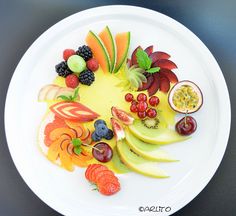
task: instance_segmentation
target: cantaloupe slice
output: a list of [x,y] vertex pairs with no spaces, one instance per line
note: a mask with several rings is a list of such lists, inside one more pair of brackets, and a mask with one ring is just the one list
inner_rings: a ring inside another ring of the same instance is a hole
[[87,44],[91,49],[95,58],[96,58],[100,66],[104,72],[109,72],[111,68],[111,61],[107,50],[104,44],[100,38],[94,32],[90,31],[89,32],[86,37],[86,42]]
[[114,73],[118,72],[121,67],[125,61],[126,61],[130,44],[130,32],[122,32],[124,33],[119,33],[115,36],[115,40],[117,49],[117,58],[116,65],[114,71]]
[[115,41],[113,36],[108,26],[106,26],[103,30],[103,31],[99,33],[99,36],[102,41],[104,44],[107,50],[111,61],[111,65],[110,72],[112,73],[115,67],[116,63],[117,54]]

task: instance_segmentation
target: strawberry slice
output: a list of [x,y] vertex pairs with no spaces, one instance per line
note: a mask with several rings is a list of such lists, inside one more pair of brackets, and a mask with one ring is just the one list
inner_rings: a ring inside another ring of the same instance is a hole
[[152,66],[154,67],[158,67],[167,69],[171,70],[177,68],[176,64],[173,62],[167,59],[158,59],[157,62],[156,60]]
[[116,193],[120,190],[120,185],[114,184],[110,182],[107,183],[102,185],[98,188],[100,193],[102,193],[104,195],[112,195]]
[[120,184],[117,178],[114,174],[112,175],[108,174],[104,174],[103,176],[98,179],[100,180],[96,182],[98,187],[99,187],[107,183],[112,182],[114,184],[120,185],[118,184]]
[[163,93],[167,93],[169,91],[170,87],[170,82],[168,78],[166,76],[162,75],[160,77],[160,91],[165,92]]
[[139,45],[133,52],[131,58],[132,65],[137,65],[138,64],[137,59],[137,58],[136,54],[138,49],[142,49],[141,45],[140,47]]
[[171,83],[177,83],[178,81],[178,79],[175,73],[168,69],[163,68],[161,69],[160,69],[159,73],[162,77],[163,75],[167,77]]
[[100,164],[92,164],[92,165],[88,171],[87,175],[87,179],[90,181],[91,181],[91,177],[92,171],[98,167],[103,166]]
[[85,176],[87,180],[89,180],[89,176],[90,170],[93,166],[93,164],[89,164],[85,172]]
[[152,45],[150,46],[149,46],[144,50],[147,54],[149,57],[153,52],[153,45]]
[[90,181],[96,183],[96,177],[99,172],[104,172],[102,171],[108,170],[106,166],[101,166],[97,167],[91,171],[90,178],[91,176]]
[[109,175],[114,176],[114,173],[110,170],[106,169],[108,170],[104,170],[102,171],[97,173],[96,177],[95,182],[100,182],[100,180],[99,179],[105,175]]
[[148,89],[148,91],[149,97],[155,94],[158,90],[160,86],[160,78],[159,73],[157,73],[153,74],[153,76],[154,80],[152,84]]

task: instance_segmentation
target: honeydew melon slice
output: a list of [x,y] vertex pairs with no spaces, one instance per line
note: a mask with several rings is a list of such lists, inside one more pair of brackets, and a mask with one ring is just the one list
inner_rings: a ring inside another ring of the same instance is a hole
[[130,150],[130,149],[125,140],[122,140],[117,142],[117,150],[120,157],[123,163],[129,168],[135,172],[136,172],[143,175],[155,178],[165,178],[169,177],[164,171],[159,168],[157,163],[149,161],[139,156]]

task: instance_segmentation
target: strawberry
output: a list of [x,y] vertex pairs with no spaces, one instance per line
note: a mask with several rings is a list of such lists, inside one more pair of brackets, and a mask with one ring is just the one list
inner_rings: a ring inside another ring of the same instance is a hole
[[94,71],[98,70],[99,66],[98,61],[94,58],[90,59],[86,62],[86,67],[90,70],[94,72]]
[[79,81],[78,77],[74,74],[71,74],[67,76],[65,80],[66,86],[70,88],[75,88],[79,85]]
[[113,172],[109,170],[106,166],[99,164],[92,164],[87,167],[85,174],[86,179],[93,183],[95,183],[99,192],[104,195],[111,195],[119,191],[120,189],[120,184],[117,177],[115,176]]
[[63,58],[66,62],[67,61],[69,57],[76,54],[74,50],[72,49],[65,49],[63,52]]

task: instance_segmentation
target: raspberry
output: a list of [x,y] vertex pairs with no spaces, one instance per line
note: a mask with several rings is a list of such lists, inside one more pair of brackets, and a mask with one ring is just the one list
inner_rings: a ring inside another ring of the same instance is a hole
[[86,65],[88,69],[94,72],[95,71],[99,68],[99,66],[98,61],[94,58],[91,59],[86,62]]
[[70,56],[75,55],[75,51],[72,49],[65,49],[63,52],[63,58],[66,62]]
[[79,85],[79,81],[78,77],[74,74],[71,74],[67,76],[65,80],[66,86],[71,88],[75,88]]

